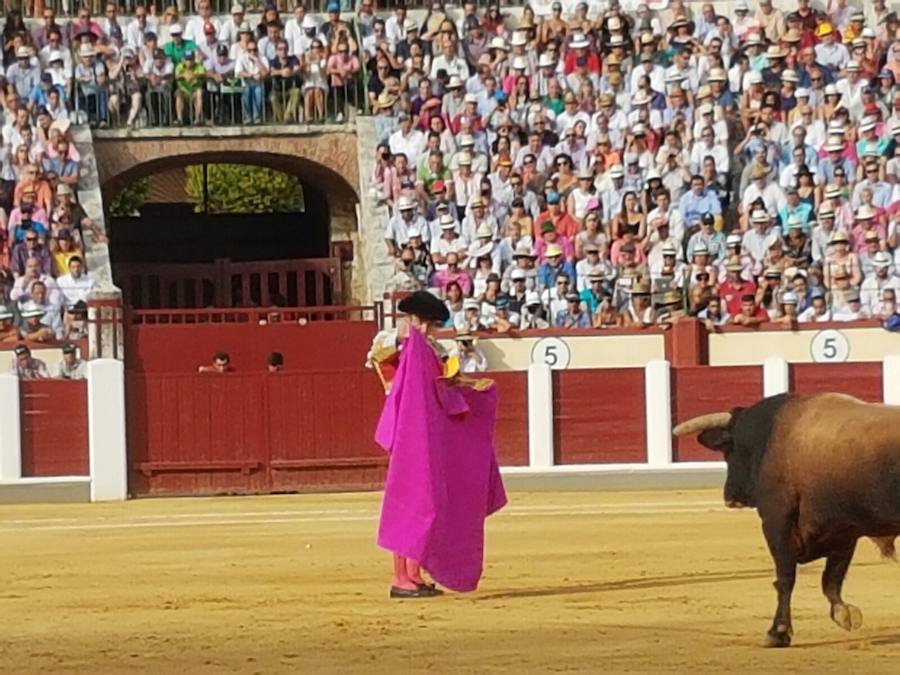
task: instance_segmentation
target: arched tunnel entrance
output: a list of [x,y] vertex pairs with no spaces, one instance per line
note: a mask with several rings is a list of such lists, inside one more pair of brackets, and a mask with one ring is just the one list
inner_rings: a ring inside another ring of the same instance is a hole
[[245,151],[175,154],[134,165],[102,183],[110,242],[109,247],[114,281],[122,290],[125,304],[137,309],[186,309],[232,307],[296,307],[344,304],[353,252],[348,237],[336,236],[334,231],[354,228],[356,195],[345,179],[328,168],[295,156]]

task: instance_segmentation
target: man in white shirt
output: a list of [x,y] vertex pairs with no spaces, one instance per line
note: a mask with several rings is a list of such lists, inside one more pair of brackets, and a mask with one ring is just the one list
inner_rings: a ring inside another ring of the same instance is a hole
[[411,165],[416,162],[424,148],[426,139],[422,132],[413,128],[413,121],[411,117],[407,112],[403,111],[398,115],[400,126],[389,138],[389,147],[393,155],[405,154]]
[[[218,36],[218,40],[228,45],[238,42],[239,36],[239,29],[244,20],[244,7],[239,3],[234,3],[230,10],[230,16],[222,21]],[[303,11],[303,5],[299,2],[298,7]],[[294,19],[290,19],[288,23],[289,26]],[[295,8],[295,16],[298,9]],[[287,36],[287,28],[284,36]],[[290,39],[288,43],[290,46]]]
[[158,24],[156,19],[147,15],[146,8],[142,5],[136,5],[134,12],[134,18],[126,27],[124,33],[124,41],[125,45],[130,46],[136,51],[140,50],[144,43],[144,38],[146,34],[152,32],[157,34],[158,28]]
[[78,255],[69,259],[68,266],[69,273],[61,276],[57,279],[57,285],[66,307],[71,306],[78,302],[87,302],[89,294],[95,283],[94,277],[84,271],[84,263]]
[[690,159],[691,163],[691,170],[693,174],[701,174],[703,162],[707,157],[712,157],[716,165],[717,172],[721,174],[728,174],[730,163],[730,159],[728,151],[724,146],[717,143],[713,127],[708,126],[701,130],[700,139],[694,143],[691,153]]
[[831,24],[826,22],[819,25],[816,30],[816,35],[820,38],[821,42],[815,46],[815,50],[816,62],[827,67],[833,71],[843,70],[849,61],[850,57],[848,50],[843,44],[837,42],[836,35]]
[[832,320],[832,313],[827,304],[824,295],[820,292],[814,292],[810,306],[798,315],[798,321],[801,323],[827,322]]
[[900,286],[898,279],[894,274],[891,256],[887,251],[879,251],[873,256],[872,261],[874,272],[865,278],[861,286],[860,295],[862,306],[870,315],[875,315],[880,305],[883,289],[890,289],[897,290]]
[[210,0],[200,0],[197,4],[197,15],[193,17],[188,21],[183,34],[184,39],[193,41],[197,45],[205,41],[204,34],[204,28],[206,24],[212,24],[217,35],[221,29],[221,23],[212,13]]

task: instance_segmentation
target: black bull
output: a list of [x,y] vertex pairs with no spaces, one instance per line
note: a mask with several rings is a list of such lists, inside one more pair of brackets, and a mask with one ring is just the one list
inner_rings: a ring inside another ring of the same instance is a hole
[[826,558],[821,587],[831,606],[831,618],[846,631],[860,627],[863,618],[859,609],[842,601],[841,588],[859,538],[871,536],[885,556],[894,557],[894,538],[900,534],[900,407],[869,404],[841,394],[822,394],[809,397],[782,395],[766,398],[750,407],[698,417],[680,424],[672,432],[677,436],[696,433],[701,444],[723,454],[728,467],[723,499],[729,507],[753,507],[761,518],[763,532],[775,564],[778,605],[767,639],[768,646],[789,646],[792,634],[790,602],[798,564]]

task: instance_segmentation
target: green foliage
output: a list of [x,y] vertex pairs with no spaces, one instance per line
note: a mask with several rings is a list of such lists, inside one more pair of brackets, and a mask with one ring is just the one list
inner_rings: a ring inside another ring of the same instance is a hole
[[150,189],[150,179],[145,177],[136,180],[127,186],[112,198],[108,206],[108,210],[111,217],[131,217],[140,215],[140,211],[145,201]]
[[[208,195],[208,212],[216,214],[254,214],[302,212],[304,208],[302,186],[296,177],[264,167],[236,164],[208,164],[207,169]],[[194,211],[199,213],[207,210],[204,204],[203,165],[194,165],[185,168],[185,191],[189,199],[194,205]]]

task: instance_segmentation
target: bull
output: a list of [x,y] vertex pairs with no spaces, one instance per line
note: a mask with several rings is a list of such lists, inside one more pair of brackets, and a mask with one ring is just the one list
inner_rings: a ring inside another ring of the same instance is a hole
[[871,537],[885,557],[894,557],[894,538],[900,534],[900,407],[870,404],[846,395],[829,393],[803,397],[786,394],[765,398],[749,407],[700,416],[677,425],[672,433],[677,436],[697,434],[699,442],[709,449],[723,453],[727,468],[723,499],[729,508],[755,507],[762,523],[762,531],[775,564],[777,608],[766,638],[767,647],[788,647],[793,634],[790,604],[798,565],[825,557],[826,562],[821,581],[823,592],[829,602],[831,619],[847,631],[861,627],[862,612],[842,599],[842,586],[860,537]]

